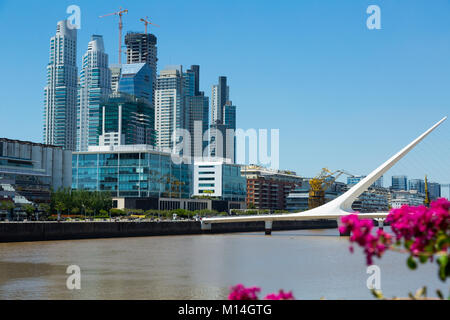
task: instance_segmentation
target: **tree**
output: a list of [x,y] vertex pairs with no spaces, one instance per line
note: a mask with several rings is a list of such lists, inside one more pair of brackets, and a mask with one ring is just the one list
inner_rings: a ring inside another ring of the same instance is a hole
[[49,214],[50,212],[50,205],[46,203],[40,203],[38,207],[39,209],[39,211],[43,212],[43,213],[46,218]]
[[0,209],[5,210],[9,213],[11,218],[12,218],[12,214],[13,210],[15,207],[15,205],[13,201],[5,200],[7,201],[1,201],[0,204]]
[[35,211],[36,210],[34,206],[30,204],[25,204],[22,208],[27,214],[27,219],[30,219],[31,216]]

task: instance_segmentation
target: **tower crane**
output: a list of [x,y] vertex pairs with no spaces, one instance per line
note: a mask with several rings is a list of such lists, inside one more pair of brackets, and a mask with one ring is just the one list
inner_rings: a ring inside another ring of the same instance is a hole
[[99,17],[102,18],[109,16],[116,15],[119,17],[119,56],[118,61],[119,59],[119,64],[121,64],[122,48],[122,36],[123,24],[122,17],[123,15],[128,13],[128,11],[127,9],[123,9],[120,6],[119,11],[101,16]]
[[152,25],[158,27],[160,26],[153,23],[148,20],[148,18],[149,20],[148,15],[145,19],[143,18],[140,19],[140,21],[144,22],[145,26],[145,34],[147,34],[147,28],[150,23]]
[[339,170],[332,172],[326,168],[323,168],[321,172],[317,177],[310,179],[309,183],[310,187],[308,202],[309,209],[315,208],[320,206],[325,203],[325,191],[343,174],[350,175],[348,176],[354,177],[354,175],[343,170]]

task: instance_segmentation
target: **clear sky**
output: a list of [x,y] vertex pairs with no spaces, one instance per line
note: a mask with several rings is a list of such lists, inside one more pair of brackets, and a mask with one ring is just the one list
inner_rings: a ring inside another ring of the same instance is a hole
[[[257,0],[192,0],[114,1],[110,0],[0,1],[0,23],[2,74],[0,81],[0,137],[42,142],[43,89],[45,85],[50,36],[54,35],[57,21],[67,18],[66,9],[71,3],[81,7],[82,23],[78,36],[78,65],[92,33],[104,35],[106,48],[112,63],[117,63],[117,17],[97,18],[123,6],[130,11],[124,19],[124,31],[143,31],[144,27],[139,18],[147,16],[161,27],[149,29],[158,37],[158,69],[170,64],[199,64],[201,68],[201,88],[208,96],[219,75],[229,77],[230,98],[238,108],[237,128],[280,129],[280,168],[296,170],[299,175],[314,176],[324,167],[346,170],[354,174],[366,174],[437,121],[450,112],[450,2],[446,0],[400,0],[392,1],[370,0],[275,1]],[[405,174],[412,178],[421,178],[427,173],[432,180],[450,184],[450,121],[448,121],[405,159],[389,172],[385,181],[393,174]],[[367,7],[373,3],[381,8],[381,30],[370,30],[366,27]]]

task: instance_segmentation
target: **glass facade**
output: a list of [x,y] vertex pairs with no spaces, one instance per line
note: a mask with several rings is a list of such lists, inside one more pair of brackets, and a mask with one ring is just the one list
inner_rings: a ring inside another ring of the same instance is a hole
[[126,145],[139,144],[155,145],[154,114],[154,107],[144,99],[136,98],[135,96],[124,93],[115,93],[109,96],[108,100],[103,103],[100,111],[98,135],[103,133],[120,132],[126,140],[121,143]]
[[130,152],[96,153],[91,152],[87,153],[73,153],[73,171],[72,188],[77,189],[82,189],[94,191],[110,191],[113,197],[158,197],[181,198],[189,198],[191,194],[191,189],[192,171],[189,164],[175,164],[172,160],[169,154],[154,152]]
[[134,97],[145,99],[148,103],[153,104],[153,73],[152,69],[149,64],[145,63],[137,63],[135,64],[126,64],[122,65],[122,75],[119,84],[118,91],[130,94],[136,96]]
[[246,178],[241,175],[241,169],[239,166],[231,165],[224,164],[222,174],[222,199],[224,200],[241,201],[245,201],[247,192],[246,187]]

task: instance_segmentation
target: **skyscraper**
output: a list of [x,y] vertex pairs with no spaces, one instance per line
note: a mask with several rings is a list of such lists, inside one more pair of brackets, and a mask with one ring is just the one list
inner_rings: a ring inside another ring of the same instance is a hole
[[67,20],[58,22],[55,36],[50,39],[50,58],[47,67],[47,83],[44,94],[45,106],[44,112],[43,139],[45,143],[62,147],[69,150],[75,150],[76,144],[76,122],[77,100],[77,83],[78,73],[76,64],[77,40],[77,30],[69,28]]
[[[154,98],[154,93],[156,89],[157,71],[157,40],[156,36],[152,34],[138,33],[131,32],[126,35],[125,39],[125,43],[127,47],[127,64],[146,63],[151,67],[152,71],[151,80],[152,78],[152,94]],[[155,99],[150,103],[155,103]]]
[[227,85],[227,78],[224,76],[220,76],[219,79],[218,84],[212,87],[211,104],[211,124],[216,124],[218,119],[220,122],[220,124],[223,124],[223,108],[229,99],[229,88]]
[[153,71],[151,67],[146,63],[137,63],[133,64],[126,64],[122,65],[120,79],[118,83],[118,92],[121,92],[133,95],[137,98],[141,98],[146,100],[149,103],[153,105],[153,92],[152,75]]
[[218,84],[213,86],[212,91],[211,120],[209,154],[212,157],[226,158],[231,160],[233,164],[235,160],[235,141],[236,119],[236,107],[231,102],[229,98],[229,87],[227,84],[227,78],[224,76],[219,76]]
[[[200,78],[200,65],[192,65],[184,74],[184,96],[186,108],[188,115],[188,128],[191,138],[191,157],[197,156],[201,157],[203,155],[203,151],[207,144],[207,141],[203,141],[203,135],[208,130],[209,122],[209,98],[204,96],[204,92],[199,90]],[[199,132],[195,131],[197,123],[201,125]],[[199,137],[196,136],[197,133]]]
[[100,103],[110,94],[110,90],[111,75],[108,66],[108,56],[104,51],[103,37],[98,35],[93,35],[91,41],[89,42],[87,51],[83,57],[82,64],[82,68],[80,74],[80,83],[78,97],[77,124],[77,151],[87,151],[89,146],[98,145],[98,132],[100,108]]
[[164,149],[168,148],[172,149],[174,145],[172,138],[173,132],[177,129],[187,129],[186,125],[187,121],[186,116],[186,111],[183,94],[183,76],[182,65],[178,66],[169,66],[162,70],[157,78],[157,82],[155,96],[155,120],[156,142],[157,147]]

